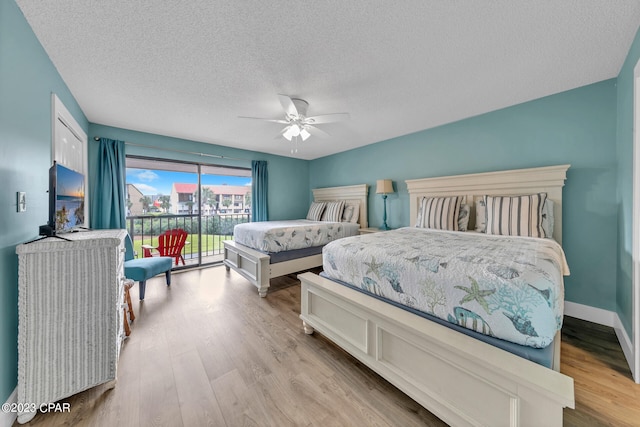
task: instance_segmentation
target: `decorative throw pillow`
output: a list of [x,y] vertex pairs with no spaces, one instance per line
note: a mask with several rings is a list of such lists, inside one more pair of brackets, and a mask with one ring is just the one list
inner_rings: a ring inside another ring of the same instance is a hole
[[327,202],[324,212],[322,215],[322,221],[335,222],[339,222],[341,221],[345,203],[342,201],[336,201],[332,202]]
[[483,198],[477,199],[475,203],[476,213],[475,227],[475,231],[483,233],[487,232],[486,231],[486,205],[485,201],[483,196]]
[[484,196],[486,207],[486,234],[518,236],[539,237],[545,237],[545,233],[541,226],[542,218],[542,209],[547,196],[546,192],[537,194],[517,196]]
[[554,226],[554,202],[547,198],[544,204],[542,214],[542,219],[541,226],[545,233],[545,237],[551,238],[553,236]]
[[325,209],[324,209],[320,219],[320,221],[329,221],[327,220],[328,212],[328,207],[330,203],[334,203],[332,202],[325,202]]
[[350,222],[354,212],[354,206],[346,205],[343,211],[342,222]]
[[345,200],[345,205],[342,217],[342,222],[359,223],[360,209],[360,201],[356,199],[351,200]]
[[470,209],[470,205],[465,203],[461,204],[458,219],[458,230],[461,231],[467,231],[468,223],[469,223]]
[[417,220],[416,227],[425,228],[458,231],[458,220],[462,198],[463,197],[453,196],[451,197],[443,197],[431,198],[423,197],[421,201]]
[[312,203],[309,209],[306,219],[314,221],[320,221],[322,216],[322,214],[326,206],[326,202],[312,202]]

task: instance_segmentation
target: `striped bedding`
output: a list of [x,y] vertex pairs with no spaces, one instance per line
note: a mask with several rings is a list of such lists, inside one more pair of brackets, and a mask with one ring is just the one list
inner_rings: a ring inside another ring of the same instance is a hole
[[316,221],[301,219],[299,220],[275,221],[256,222],[239,224],[234,227],[234,240],[238,243],[263,252],[274,253],[324,245],[334,240],[358,234],[359,225],[355,223]]
[[492,236],[471,232],[467,233],[406,227],[382,233],[369,234],[339,240],[326,245],[323,250],[323,269],[327,277],[353,285],[362,290],[476,331],[518,344],[542,349],[549,345],[562,325],[564,301],[563,275],[570,274],[563,251],[558,243],[550,239],[507,236]]

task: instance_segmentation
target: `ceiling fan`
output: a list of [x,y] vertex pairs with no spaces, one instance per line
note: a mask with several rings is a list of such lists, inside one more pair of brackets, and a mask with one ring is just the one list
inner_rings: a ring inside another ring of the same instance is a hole
[[[333,113],[307,117],[308,102],[304,100],[296,98],[292,98],[286,95],[279,94],[278,96],[285,113],[284,119],[275,119],[241,116],[239,118],[262,120],[286,125],[276,137],[282,136],[289,141],[301,139],[305,142],[310,136],[329,137],[327,133],[316,127],[316,125],[346,120],[351,116],[347,113]],[[297,152],[297,147],[294,151]]]

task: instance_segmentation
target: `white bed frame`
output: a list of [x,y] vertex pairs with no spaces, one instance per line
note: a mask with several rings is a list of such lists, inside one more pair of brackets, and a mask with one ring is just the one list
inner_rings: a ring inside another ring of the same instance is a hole
[[[322,265],[322,254],[318,254],[277,263],[270,264],[270,255],[237,243],[232,240],[223,241],[224,247],[224,264],[227,271],[232,269],[243,276],[258,288],[258,292],[261,297],[266,297],[270,283],[270,279],[320,266]],[[368,189],[368,184],[313,189],[314,201],[360,200],[359,217],[358,223],[362,229],[368,227],[367,201]]]
[[[362,293],[311,273],[298,275],[301,281],[301,317],[305,333],[310,334],[317,330],[389,381],[448,424],[455,426],[562,426],[563,407],[575,408],[573,379],[560,373],[560,332],[554,341],[554,367],[549,369]],[[555,202],[555,219],[554,238],[561,243],[562,221],[562,190],[569,165],[412,180],[406,180],[410,196],[411,225],[415,224],[420,199],[425,196],[465,195],[468,202],[482,195],[508,195],[547,192],[549,198]],[[472,209],[471,218],[476,216]]]

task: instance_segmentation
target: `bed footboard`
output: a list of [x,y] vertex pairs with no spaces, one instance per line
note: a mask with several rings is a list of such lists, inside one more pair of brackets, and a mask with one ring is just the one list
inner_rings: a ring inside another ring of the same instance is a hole
[[311,273],[305,273],[298,276],[301,281],[301,316],[305,333],[311,334],[315,329],[344,349],[447,423],[454,425],[527,426],[562,426],[563,407],[574,408],[574,394],[573,379],[553,370],[536,364],[364,294]]
[[273,278],[314,268],[322,265],[322,254],[318,254],[299,258],[273,264],[270,264],[270,256],[264,253],[237,243],[231,240],[223,241],[224,247],[224,257],[223,262],[227,270],[232,269],[240,274],[258,288],[258,292],[261,297],[266,297],[268,289],[270,285],[270,279]]
[[269,255],[260,252],[239,244],[231,240],[223,241],[224,249],[224,257],[223,262],[227,270],[232,269],[243,276],[258,288],[258,292],[261,297],[266,296],[270,281],[270,267],[269,265],[270,259]]

